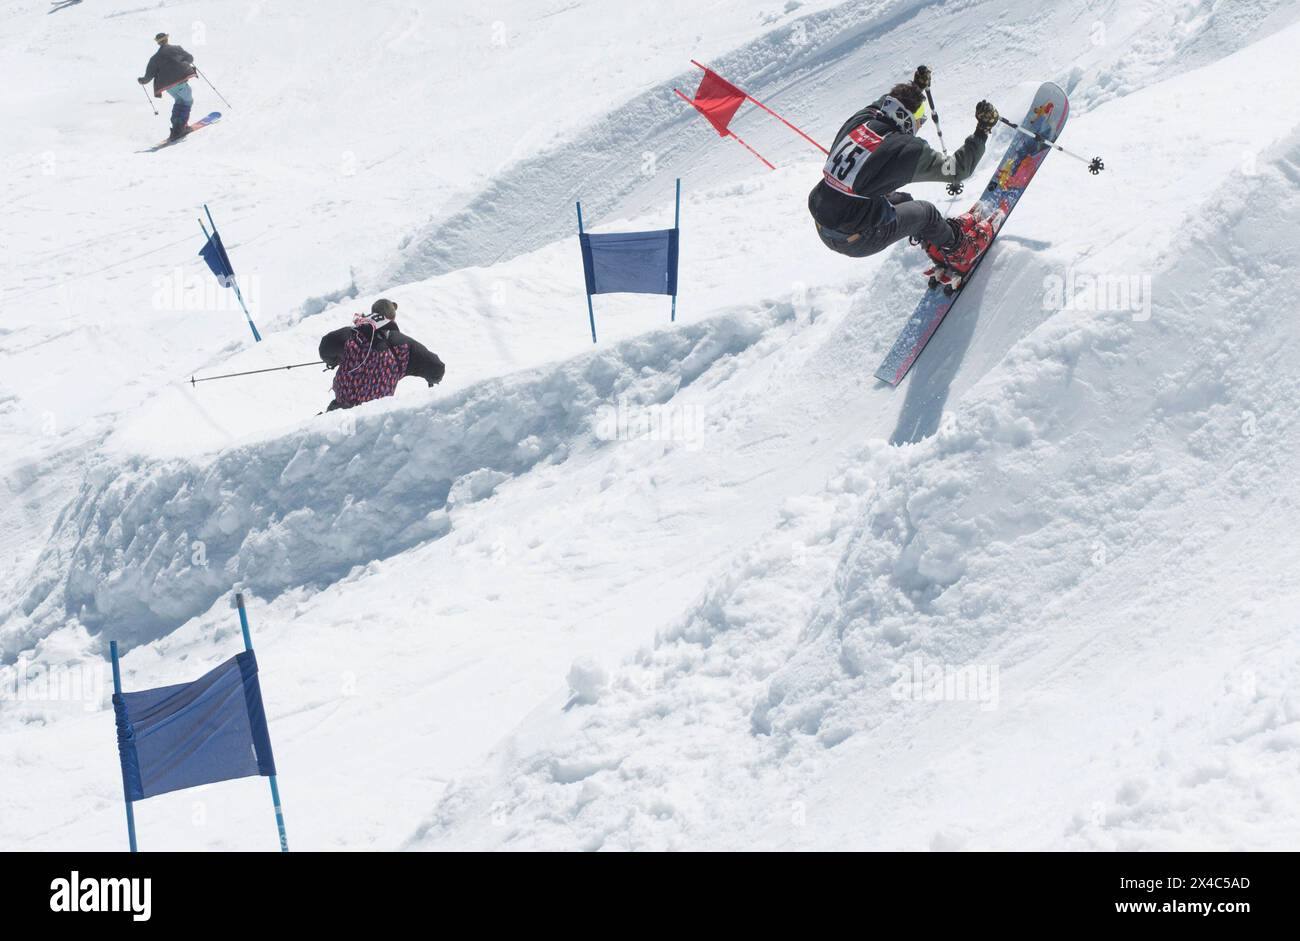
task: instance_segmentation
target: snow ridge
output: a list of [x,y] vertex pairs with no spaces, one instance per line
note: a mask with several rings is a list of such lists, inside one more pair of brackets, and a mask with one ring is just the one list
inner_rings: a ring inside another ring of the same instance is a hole
[[3,637],[2,655],[10,657],[71,616],[95,633],[110,622],[127,647],[159,637],[206,609],[233,584],[267,597],[294,586],[324,586],[359,566],[444,535],[450,530],[449,503],[482,500],[504,481],[541,464],[563,461],[572,449],[595,446],[596,411],[616,399],[635,405],[662,404],[727,358],[748,348],[791,313],[780,307],[739,313],[649,334],[559,365],[481,383],[448,399],[413,408],[386,403],[325,415],[301,433],[227,450],[208,460],[142,461],[97,466],[73,503],[64,509],[21,607],[22,618]]
[[[638,169],[648,153],[658,167],[689,167],[702,150],[712,153],[718,146],[718,136],[672,92],[676,88],[692,93],[702,73],[692,68],[654,87],[604,116],[587,130],[554,149],[516,162],[482,191],[449,216],[433,221],[404,247],[401,261],[386,275],[389,283],[417,281],[469,266],[488,266],[575,234],[574,201],[581,198],[589,218],[598,219],[615,207],[626,209],[630,197],[641,195],[649,204],[663,205],[664,187]],[[848,66],[863,44],[880,37],[935,4],[937,0],[886,0],[874,3],[851,2],[801,17],[708,64],[759,98],[779,107],[805,76],[816,75],[820,84],[829,81],[828,68]],[[766,145],[772,154],[791,153],[806,157],[810,148],[782,129]],[[763,115],[742,115],[735,126],[750,140],[750,121],[756,125],[760,141],[774,130]],[[739,152],[723,151],[725,162],[747,168],[754,158]],[[810,101],[809,89],[801,90],[796,101]]]

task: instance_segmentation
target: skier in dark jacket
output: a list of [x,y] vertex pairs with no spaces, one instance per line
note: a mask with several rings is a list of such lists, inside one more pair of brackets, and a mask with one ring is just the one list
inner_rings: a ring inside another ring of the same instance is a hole
[[897,190],[912,182],[952,182],[968,179],[983,156],[989,131],[997,122],[998,112],[987,100],[976,106],[977,128],[948,160],[915,135],[927,117],[924,93],[930,82],[930,69],[920,65],[911,82],[895,85],[890,92],[850,117],[837,134],[820,181],[809,196],[808,205],[823,243],[834,251],[854,258],[875,254],[904,237],[923,245],[932,258],[957,270],[973,261],[992,238],[991,225],[966,215],[946,220],[934,205]]
[[176,140],[189,133],[188,123],[193,103],[192,91],[188,83],[197,71],[193,64],[193,57],[180,46],[170,44],[167,33],[157,33],[155,40],[159,47],[149,61],[144,75],[137,80],[142,86],[153,80],[154,85],[154,96],[160,98],[165,90],[174,100],[171,116],[171,131],[168,140]]
[[333,382],[334,399],[326,409],[347,408],[393,394],[399,381],[408,375],[425,379],[429,387],[439,383],[445,374],[445,366],[438,356],[416,341],[400,332],[395,322],[397,304],[387,299],[379,299],[373,303],[370,315],[355,314],[352,325],[328,333],[321,340],[318,353],[328,366],[337,370]]

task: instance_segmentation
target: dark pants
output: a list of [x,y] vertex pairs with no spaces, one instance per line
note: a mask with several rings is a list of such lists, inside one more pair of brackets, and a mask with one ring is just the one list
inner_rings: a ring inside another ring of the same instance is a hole
[[952,230],[938,209],[928,201],[911,200],[894,205],[895,219],[881,226],[860,233],[848,234],[818,226],[818,233],[825,245],[838,253],[855,258],[868,256],[880,252],[896,241],[913,236],[927,242],[933,242],[941,248],[949,248],[953,240]]
[[193,102],[193,95],[187,81],[167,89],[167,93],[173,98],[174,102],[171,114],[171,126],[173,134],[188,124]]

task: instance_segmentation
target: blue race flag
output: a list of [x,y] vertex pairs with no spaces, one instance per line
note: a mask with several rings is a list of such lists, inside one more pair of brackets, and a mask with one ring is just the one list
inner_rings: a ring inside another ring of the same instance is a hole
[[256,655],[249,649],[228,660],[194,682],[135,692],[113,694],[119,750],[126,800],[133,801],[204,784],[251,776],[272,776],[276,773],[259,683]]
[[579,234],[588,294],[631,293],[676,295],[677,287],[679,231],[675,228],[646,232],[599,234]]
[[201,255],[222,286],[228,287],[232,285],[234,278],[233,268],[219,234],[214,228],[199,254]]
[[581,203],[576,204],[578,226],[592,341],[596,342],[596,326],[592,296],[597,294],[622,293],[662,294],[673,297],[671,319],[675,322],[677,302],[680,231],[681,180],[677,179],[674,224],[672,229],[625,233],[590,234],[585,231]]
[[210,234],[200,219],[200,225],[206,237],[205,243],[199,254],[205,261],[222,286],[232,289],[245,316],[255,341],[260,342],[261,336],[249,312],[235,277],[232,264],[211,214],[205,203],[204,209],[212,226]]

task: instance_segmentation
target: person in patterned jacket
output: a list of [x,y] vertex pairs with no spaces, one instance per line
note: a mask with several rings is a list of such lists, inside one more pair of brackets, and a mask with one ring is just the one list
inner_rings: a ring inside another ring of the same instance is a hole
[[379,299],[373,303],[370,315],[355,314],[352,325],[327,333],[320,342],[319,355],[329,368],[336,369],[333,383],[334,399],[326,409],[350,408],[368,401],[393,395],[399,381],[408,376],[424,378],[430,387],[440,382],[445,374],[445,366],[438,356],[413,339],[400,332],[395,322],[398,304],[388,299]]

